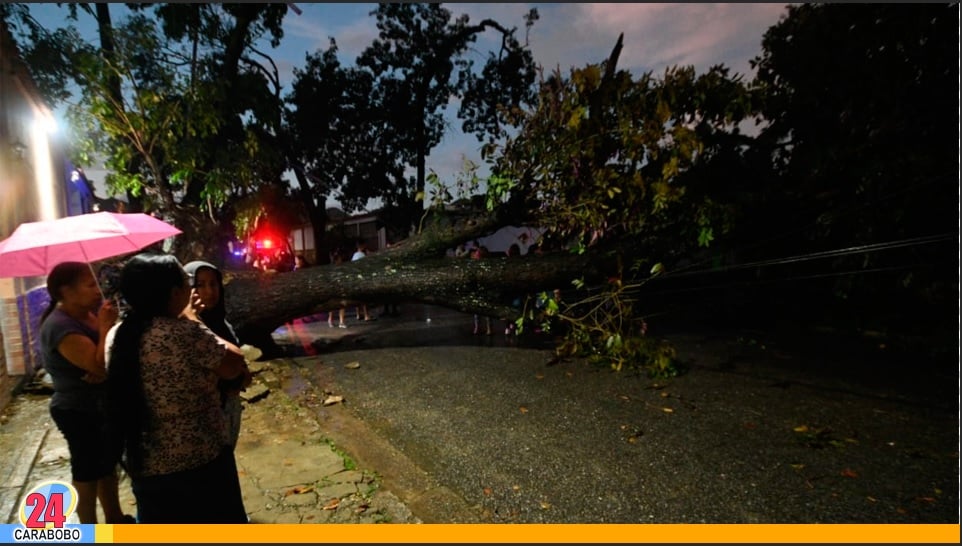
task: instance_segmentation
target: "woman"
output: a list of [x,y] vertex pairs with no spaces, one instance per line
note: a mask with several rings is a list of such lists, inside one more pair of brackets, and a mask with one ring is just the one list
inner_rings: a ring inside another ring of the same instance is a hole
[[76,512],[81,523],[98,523],[96,503],[99,499],[107,523],[126,523],[134,521],[132,517],[123,515],[119,502],[115,452],[108,430],[105,411],[105,369],[104,346],[106,333],[117,319],[117,310],[110,301],[103,302],[99,286],[89,266],[78,262],[63,262],[54,267],[46,279],[51,302],[41,318],[40,341],[45,369],[53,381],[54,392],[50,402],[51,417],[67,442],[71,460],[72,482],[78,493]]
[[107,387],[109,418],[123,438],[124,459],[138,507],[138,520],[143,523],[244,523],[248,521],[242,498],[237,470],[217,387],[218,379],[235,379],[246,372],[246,362],[238,346],[218,337],[200,321],[190,305],[191,289],[187,274],[174,256],[141,254],[128,261],[121,274],[120,291],[129,308],[116,330],[112,345],[108,347],[108,372]]
[[[202,261],[193,261],[183,266],[191,280],[193,291],[191,304],[199,318],[208,328],[222,339],[239,346],[240,342],[235,333],[231,324],[227,321],[223,293],[223,279],[221,271],[210,263]],[[233,380],[219,380],[218,385],[221,396],[221,406],[228,423],[228,430],[231,446],[236,447],[241,424],[242,405],[240,392],[250,380],[249,376],[243,375]]]

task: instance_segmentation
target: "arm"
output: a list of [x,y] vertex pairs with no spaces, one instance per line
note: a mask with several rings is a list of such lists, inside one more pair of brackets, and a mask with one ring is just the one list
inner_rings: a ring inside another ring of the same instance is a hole
[[[217,336],[219,344],[225,348],[224,354],[219,366],[213,370],[220,379],[234,379],[243,374],[246,378],[250,376],[250,372],[243,354],[237,346]],[[245,386],[249,383],[249,379],[245,379]]]
[[67,334],[61,341],[57,348],[61,355],[71,363],[87,372],[90,377],[84,378],[96,382],[106,377],[105,364],[105,346],[107,333],[116,321],[118,317],[118,311],[111,301],[107,299],[98,312],[98,343],[93,343],[91,339],[84,335],[76,333]]
[[[220,379],[233,379],[243,375],[245,379],[243,383],[245,388],[250,382],[251,374],[247,366],[246,361],[240,348],[205,328],[209,334],[216,338],[218,344],[225,349],[219,365],[212,370]],[[198,310],[202,307],[193,292],[190,301],[181,314],[182,318],[196,322],[203,325],[203,321],[199,318]]]

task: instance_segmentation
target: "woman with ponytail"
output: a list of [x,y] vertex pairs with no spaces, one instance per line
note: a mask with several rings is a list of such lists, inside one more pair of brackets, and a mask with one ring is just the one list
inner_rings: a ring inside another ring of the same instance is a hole
[[138,505],[138,520],[142,523],[246,523],[248,519],[243,503],[233,450],[230,444],[218,389],[218,379],[235,379],[246,372],[246,362],[238,346],[217,336],[199,320],[189,302],[191,290],[187,274],[174,256],[141,254],[129,259],[121,272],[120,291],[129,308],[108,341],[108,409],[110,418],[123,441],[124,461]]
[[133,518],[122,513],[118,497],[117,459],[107,424],[105,409],[105,337],[117,318],[117,310],[111,301],[103,301],[101,291],[89,266],[79,262],[63,262],[54,267],[47,277],[47,288],[50,298],[50,305],[41,317],[40,342],[45,370],[52,379],[54,390],[50,403],[50,415],[67,442],[71,460],[72,482],[78,493],[77,514],[81,523],[97,523],[97,502],[99,498],[107,524],[132,522]]

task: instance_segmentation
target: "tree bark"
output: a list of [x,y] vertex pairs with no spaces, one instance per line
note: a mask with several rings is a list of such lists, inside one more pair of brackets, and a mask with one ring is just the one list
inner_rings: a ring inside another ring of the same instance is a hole
[[[113,63],[115,59],[115,44],[113,33],[112,21],[108,3],[95,3],[95,18],[97,22],[102,54],[109,62]],[[117,74],[113,73],[108,76],[107,85],[112,98],[119,108],[123,106],[121,80]],[[129,190],[125,192],[129,211],[134,212],[143,210],[143,203],[141,197]],[[128,165],[128,172],[133,172],[133,160]]]
[[520,311],[510,303],[516,298],[555,288],[569,288],[573,279],[583,279],[590,284],[605,279],[609,264],[597,255],[561,252],[540,256],[498,257],[475,260],[467,258],[425,257],[416,243],[370,255],[361,260],[338,265],[325,265],[284,273],[234,273],[225,288],[227,313],[242,341],[270,339],[269,333],[290,320],[319,311],[339,308],[350,302],[376,304],[404,301],[429,303],[469,313],[476,313],[504,319],[515,319]]

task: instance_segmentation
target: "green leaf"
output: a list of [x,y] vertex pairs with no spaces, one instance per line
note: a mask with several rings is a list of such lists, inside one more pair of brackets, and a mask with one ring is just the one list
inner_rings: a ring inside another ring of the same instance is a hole
[[711,227],[705,227],[700,230],[698,238],[698,245],[701,247],[708,247],[710,243],[714,238],[713,231]]

